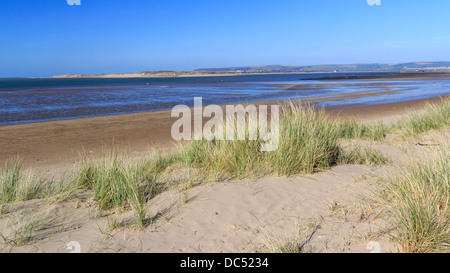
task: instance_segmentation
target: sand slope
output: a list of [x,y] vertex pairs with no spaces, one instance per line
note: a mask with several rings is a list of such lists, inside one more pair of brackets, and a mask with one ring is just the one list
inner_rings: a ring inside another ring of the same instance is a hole
[[[73,240],[80,243],[82,252],[238,252],[268,251],[264,248],[272,239],[291,240],[297,237],[304,240],[311,231],[316,230],[309,245],[316,251],[325,252],[369,252],[366,247],[372,235],[383,223],[374,212],[358,202],[358,196],[367,193],[373,186],[371,176],[384,173],[383,168],[354,165],[342,165],[323,173],[289,178],[275,177],[268,177],[256,180],[236,183],[214,183],[193,188],[188,193],[172,191],[161,194],[149,202],[149,217],[155,220],[142,233],[126,228],[111,231],[107,223],[113,219],[132,219],[132,213],[116,216],[105,216],[97,218],[95,206],[89,193],[80,193],[79,200],[44,206],[43,201],[27,201],[13,213],[19,215],[29,214],[31,210],[42,219],[53,219],[54,221],[35,235],[38,241],[31,245],[18,247],[4,246],[2,251],[25,252],[68,252],[66,245]],[[10,215],[0,216],[1,233],[11,232],[13,228],[5,229]],[[387,241],[380,241],[383,251],[397,251],[396,247]]]

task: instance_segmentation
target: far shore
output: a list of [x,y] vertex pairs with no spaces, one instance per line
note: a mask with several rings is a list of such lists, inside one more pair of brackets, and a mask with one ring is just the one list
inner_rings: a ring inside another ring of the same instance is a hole
[[333,72],[270,72],[250,73],[246,72],[214,73],[206,73],[184,72],[169,72],[161,73],[153,72],[151,73],[118,73],[95,75],[69,74],[70,75],[56,75],[51,78],[163,78],[186,77],[220,77],[233,76],[256,75],[262,75],[285,74],[310,74],[329,73]]
[[[282,72],[219,72],[215,73],[199,72],[180,72],[170,71],[168,72],[150,72],[128,73],[117,73],[103,74],[87,75],[79,74],[57,75],[51,77],[54,78],[162,78],[185,77],[213,77],[234,76],[257,75],[292,74],[313,74],[336,73],[336,74],[343,73],[370,73],[368,72],[377,73],[400,73],[400,71],[336,71],[324,71],[302,72],[288,72],[290,71]],[[416,73],[419,74],[427,74],[425,73]],[[439,74],[436,71],[435,74]]]
[[[172,118],[170,110],[84,118],[0,126],[0,164],[14,157],[19,157],[25,168],[39,169],[50,174],[62,170],[70,170],[83,153],[95,158],[102,158],[113,146],[115,151],[137,158],[146,157],[150,151],[168,151],[179,145],[171,138],[171,127],[178,118]],[[325,110],[330,116],[348,117],[363,121],[379,119],[390,122],[402,117],[407,110],[420,110],[427,103],[438,103],[442,100],[438,98],[414,100],[410,101],[339,109],[326,108]],[[284,101],[262,101],[254,104],[263,104],[267,105],[282,104]]]

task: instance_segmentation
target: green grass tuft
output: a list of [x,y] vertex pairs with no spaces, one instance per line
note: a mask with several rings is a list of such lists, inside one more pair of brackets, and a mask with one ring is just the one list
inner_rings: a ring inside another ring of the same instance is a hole
[[2,169],[0,169],[0,215],[4,210],[4,205],[11,203],[36,199],[47,198],[45,197],[53,196],[62,192],[63,188],[62,181],[59,183],[46,179],[37,175],[24,175],[21,170],[21,163],[17,160],[13,160],[6,163]]
[[437,130],[445,126],[450,126],[450,98],[442,98],[442,103],[438,105],[432,104],[427,104],[424,112],[415,112],[409,115],[408,119],[401,120],[393,126],[393,129],[397,129],[401,131],[404,137],[410,137],[415,136],[419,134],[433,129]]
[[421,162],[413,164],[407,168],[402,167],[398,174],[394,174],[389,177],[384,178],[381,182],[382,191],[376,195],[377,199],[383,206],[390,220],[394,222],[396,232],[395,237],[402,246],[405,252],[419,253],[426,252],[450,252],[450,153],[448,148],[438,152],[430,159],[422,159]]
[[248,134],[245,140],[217,140],[211,141],[203,140],[191,142],[182,153],[183,162],[191,167],[200,168],[204,175],[219,180],[229,178],[241,178],[253,175],[265,175],[271,173],[288,176],[299,173],[311,173],[329,168],[338,159],[339,148],[337,141],[337,134],[333,122],[328,119],[323,112],[308,106],[296,106],[292,105],[287,109],[283,110],[280,125],[280,138],[279,147],[276,151],[268,152],[261,151],[261,140],[253,141],[248,139]]
[[350,139],[364,139],[369,140],[380,141],[384,140],[386,129],[382,121],[373,122],[365,124],[365,123],[358,122],[352,119],[347,119],[338,121],[337,121],[336,125],[338,133],[339,138]]
[[271,167],[275,171],[280,175],[286,175],[288,176],[299,173],[311,173],[327,169],[332,165],[336,163],[340,150],[337,141],[338,138],[334,123],[327,118],[323,110],[318,110],[308,106],[303,107],[291,105],[290,109],[284,110],[281,121],[280,140],[280,144],[278,149],[271,153],[267,153],[267,160]]
[[128,162],[120,158],[116,154],[113,154],[98,165],[92,162],[83,161],[74,182],[80,189],[92,190],[94,195],[94,199],[101,210],[109,210],[113,209],[120,210],[132,209],[136,213],[138,229],[144,229],[146,222],[146,205],[147,201],[162,190],[161,186],[156,181],[158,171],[154,169],[161,166],[161,159],[154,159],[150,160],[145,163],[137,163]]
[[358,146],[349,151],[345,151],[341,152],[339,159],[339,164],[349,164],[372,165],[381,165],[385,164],[390,161],[382,155],[379,151],[370,147],[366,147],[362,149]]

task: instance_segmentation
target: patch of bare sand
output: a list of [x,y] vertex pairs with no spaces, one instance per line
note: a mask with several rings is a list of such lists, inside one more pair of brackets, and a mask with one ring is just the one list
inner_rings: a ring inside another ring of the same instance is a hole
[[365,147],[376,149],[385,157],[390,161],[390,165],[404,165],[410,163],[415,160],[423,159],[434,155],[434,150],[445,148],[445,143],[450,143],[450,127],[445,127],[438,130],[431,130],[414,137],[410,137],[405,139],[400,135],[393,133],[387,135],[385,141],[373,141],[356,139],[350,140],[340,140],[340,146],[345,150],[349,150],[357,146],[364,148]]
[[[312,223],[317,228],[308,244],[316,252],[370,252],[366,247],[372,239],[375,233],[384,223],[371,209],[358,201],[358,196],[368,193],[373,187],[373,176],[384,174],[383,168],[354,165],[336,166],[327,172],[290,178],[268,177],[256,180],[236,183],[214,183],[193,188],[187,193],[172,191],[161,194],[149,202],[149,212],[147,216],[155,220],[142,232],[136,232],[128,228],[110,231],[108,223],[114,218],[132,221],[133,216],[132,212],[118,216],[114,215],[97,217],[95,206],[90,198],[86,196],[77,200],[50,205],[37,206],[36,201],[29,201],[24,204],[33,205],[35,215],[41,215],[44,219],[51,216],[54,221],[43,229],[47,232],[38,231],[31,245],[15,247],[3,245],[3,251],[24,252],[68,252],[66,245],[72,241],[80,242],[82,252],[243,252],[264,251],[267,243],[274,238],[283,241],[292,240],[297,236],[306,238],[306,231],[298,229]],[[0,217],[0,233],[7,234],[13,230],[14,226],[7,227],[11,218],[8,214]],[[384,252],[398,251],[396,246],[384,239],[378,238]],[[26,205],[13,210],[13,214],[21,215],[31,207]]]

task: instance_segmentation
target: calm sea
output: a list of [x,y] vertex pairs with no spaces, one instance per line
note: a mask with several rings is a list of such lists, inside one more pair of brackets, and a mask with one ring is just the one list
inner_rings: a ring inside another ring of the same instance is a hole
[[[111,79],[106,78],[42,79],[19,78],[15,79],[0,79],[0,125],[86,117],[160,110],[169,109],[178,104],[193,105],[194,97],[203,97],[203,104],[223,104],[292,98],[308,99],[314,96],[321,96],[329,98],[352,92],[380,92],[380,80],[343,80],[321,81],[317,79],[332,76],[376,75],[368,73],[324,73],[322,74],[295,74],[255,75],[215,77],[145,78]],[[383,80],[384,90],[395,91],[390,94],[384,94],[376,96],[348,97],[338,100],[332,99],[318,102],[319,106],[351,107],[357,105],[366,105],[426,98],[442,95],[448,95],[450,88],[450,80],[445,78],[432,78],[424,80],[393,81]],[[305,86],[304,90],[290,90],[280,89],[279,84],[301,84]]]

